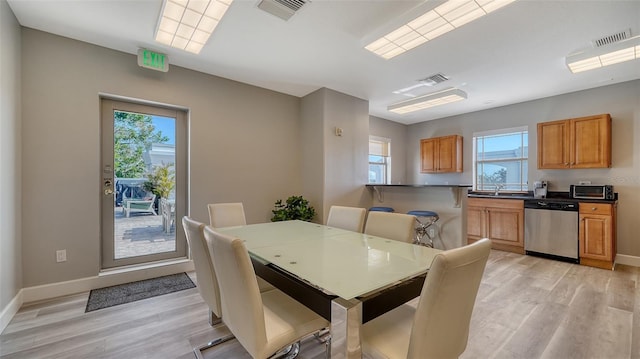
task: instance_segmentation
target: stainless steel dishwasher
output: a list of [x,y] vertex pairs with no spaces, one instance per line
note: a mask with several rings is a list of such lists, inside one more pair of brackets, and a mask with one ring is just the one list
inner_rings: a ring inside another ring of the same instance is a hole
[[579,246],[578,231],[578,204],[573,202],[545,199],[533,199],[524,201],[525,236],[524,241],[526,254],[542,256],[552,259],[579,263],[578,250]]

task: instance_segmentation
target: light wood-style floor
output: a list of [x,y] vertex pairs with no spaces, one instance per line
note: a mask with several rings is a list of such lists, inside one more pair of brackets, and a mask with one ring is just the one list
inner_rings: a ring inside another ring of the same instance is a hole
[[[492,251],[478,295],[472,321],[467,350],[461,358],[640,358],[640,268],[618,265],[615,272],[499,251]],[[207,321],[207,309],[195,288],[184,291],[84,314],[88,293],[71,296],[23,307],[0,336],[0,358],[195,358],[191,349],[227,333],[224,327],[211,328]],[[206,354],[206,358],[249,358],[236,340]],[[321,347],[312,341],[307,341],[307,351],[302,353],[301,358],[321,358]]]

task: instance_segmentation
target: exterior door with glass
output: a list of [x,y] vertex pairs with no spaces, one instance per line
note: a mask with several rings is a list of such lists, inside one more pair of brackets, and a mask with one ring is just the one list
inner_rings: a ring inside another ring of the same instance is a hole
[[102,265],[104,269],[186,257],[186,239],[179,220],[186,212],[187,202],[187,113],[182,110],[125,102],[103,98],[101,102],[102,140],[101,181],[101,211]]

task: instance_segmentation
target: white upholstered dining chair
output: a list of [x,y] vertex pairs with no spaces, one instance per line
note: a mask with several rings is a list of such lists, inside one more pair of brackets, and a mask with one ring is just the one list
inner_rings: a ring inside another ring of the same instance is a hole
[[[246,220],[242,202],[237,202],[235,203],[222,203],[208,204],[208,208],[210,223],[210,227],[217,228],[246,225]],[[274,289],[273,286],[261,278],[258,278],[258,283],[261,291],[265,291]]]
[[339,206],[333,205],[330,209],[326,225],[329,226],[357,232],[362,233],[363,231],[367,210],[363,208]]
[[485,238],[472,244],[440,253],[434,259],[422,289],[417,308],[409,304],[403,305],[363,325],[362,332],[362,340],[363,352],[372,358],[405,358],[409,359],[450,358],[458,358],[466,348],[468,339],[469,325],[477,293],[490,251],[491,243],[489,239]]
[[391,239],[408,243],[413,243],[414,241],[415,216],[400,213],[396,213],[373,211],[369,211],[367,218],[364,233],[375,236]]
[[[211,251],[204,237],[204,229],[205,225],[186,216],[182,217],[182,223],[195,267],[197,287],[203,299],[209,308],[209,322],[212,326],[220,323],[222,312],[219,288],[216,273],[213,265]],[[232,335],[217,339],[200,348],[195,349],[197,355],[200,351],[234,338]]]
[[299,339],[319,331],[329,326],[327,321],[306,307],[277,289],[260,293],[252,264],[247,250],[242,240],[218,232],[207,226],[204,231],[205,238],[213,247],[214,264],[218,277],[222,300],[222,316],[226,325],[236,338],[252,357],[258,359],[268,358],[285,348],[295,357],[299,349]]
[[[211,326],[219,324],[224,320],[221,319],[222,311],[219,287],[217,278],[213,263],[212,248],[206,240],[204,236],[204,232],[205,224],[184,216],[182,222],[188,244],[189,244],[192,259],[195,266],[197,287],[203,299],[209,308],[209,322]],[[212,341],[201,347],[194,350],[199,358],[199,352],[234,338],[232,334]],[[260,292],[275,289],[270,284],[259,278]]]
[[234,226],[246,225],[246,220],[242,202],[236,203],[216,203],[208,205],[210,224],[213,228],[218,228]]

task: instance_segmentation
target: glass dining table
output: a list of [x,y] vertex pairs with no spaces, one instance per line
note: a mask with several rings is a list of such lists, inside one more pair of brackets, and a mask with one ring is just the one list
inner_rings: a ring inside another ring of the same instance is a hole
[[361,358],[360,329],[362,324],[418,296],[426,275],[434,258],[441,250],[302,221],[283,221],[222,228],[216,230],[243,240],[250,254],[257,275],[308,307],[331,322],[331,348],[332,358]]

